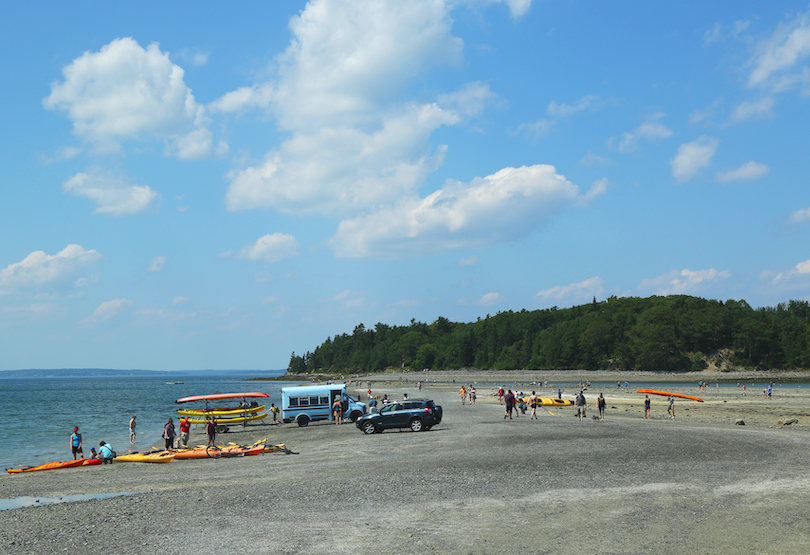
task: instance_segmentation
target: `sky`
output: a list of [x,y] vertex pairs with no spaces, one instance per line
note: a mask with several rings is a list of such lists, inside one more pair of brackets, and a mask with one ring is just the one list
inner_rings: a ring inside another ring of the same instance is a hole
[[810,117],[810,6],[807,1],[588,2],[576,0],[316,0],[276,2],[83,3],[35,2],[10,4],[0,20],[0,103],[0,368],[279,369],[336,334],[351,333],[357,325],[429,323],[441,317],[464,323],[501,312],[573,306],[614,296],[689,295],[769,307],[793,299],[810,300]]

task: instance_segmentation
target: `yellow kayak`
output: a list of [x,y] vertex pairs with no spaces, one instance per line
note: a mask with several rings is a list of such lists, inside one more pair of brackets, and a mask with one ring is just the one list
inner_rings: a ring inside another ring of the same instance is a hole
[[168,451],[161,451],[154,453],[132,453],[124,455],[120,455],[115,458],[113,462],[134,462],[157,463],[169,463],[173,461],[176,453]]
[[237,416],[246,414],[251,414],[260,412],[266,408],[266,404],[254,407],[230,408],[198,409],[178,409],[177,414],[181,416],[195,416],[199,417],[212,416]]
[[[537,406],[556,406],[560,407],[565,406],[574,406],[574,401],[570,400],[553,398],[537,398]],[[528,405],[529,401],[529,396],[522,398],[523,402]]]
[[[260,414],[253,414],[249,416],[229,417],[214,416],[213,418],[216,423],[227,425],[260,420],[268,416],[268,413],[262,413]],[[205,424],[208,420],[204,417],[195,416],[197,417],[190,417],[189,422],[193,424]]]

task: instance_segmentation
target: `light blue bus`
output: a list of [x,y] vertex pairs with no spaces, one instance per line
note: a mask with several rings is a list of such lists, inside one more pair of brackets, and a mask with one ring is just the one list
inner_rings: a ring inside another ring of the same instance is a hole
[[307,426],[310,421],[325,420],[334,420],[332,406],[336,398],[340,398],[343,409],[344,418],[349,419],[353,422],[365,413],[366,405],[357,401],[347,394],[345,385],[340,384],[302,386],[282,388],[282,419],[284,423],[295,422],[300,426]]

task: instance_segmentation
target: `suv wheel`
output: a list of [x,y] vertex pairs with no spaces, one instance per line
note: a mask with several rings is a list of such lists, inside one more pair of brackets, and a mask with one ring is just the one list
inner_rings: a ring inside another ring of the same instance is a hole
[[366,434],[368,435],[373,434],[376,432],[376,427],[372,421],[367,421],[362,424],[362,431]]
[[423,430],[423,425],[422,421],[418,418],[413,418],[410,422],[410,429],[415,432],[419,432]]

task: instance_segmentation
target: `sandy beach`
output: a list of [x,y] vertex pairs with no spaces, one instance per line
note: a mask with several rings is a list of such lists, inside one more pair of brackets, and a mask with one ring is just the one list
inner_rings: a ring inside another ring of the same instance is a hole
[[[591,411],[582,423],[571,408],[540,410],[538,421],[523,415],[507,421],[492,388],[482,384],[497,382],[529,393],[532,382],[544,378],[557,385],[574,383],[581,377],[594,381],[639,380],[639,375],[532,375],[510,371],[371,375],[373,394],[432,398],[444,407],[444,421],[429,432],[392,431],[365,437],[353,424],[255,425],[221,436],[221,440],[247,444],[267,436],[270,443],[284,443],[299,455],[269,454],[239,459],[177,461],[162,465],[130,463],[4,476],[0,480],[0,499],[131,492],[127,496],[0,511],[0,545],[4,553],[102,552],[107,553],[320,553],[501,553],[508,550],[525,553],[755,553],[804,554],[810,551],[810,528],[805,515],[810,506],[810,473],[806,464],[810,419],[810,390],[776,387],[770,400],[755,390],[743,397],[741,387],[713,388],[715,377],[752,382],[744,376],[704,376],[711,384],[702,395],[706,402],[676,401],[676,419],[666,417],[666,398],[653,398],[651,420],[642,419],[642,399],[633,388],[603,388],[608,407],[605,422],[595,422],[597,388],[585,390]],[[477,404],[460,404],[459,384],[479,382]],[[675,391],[697,396],[696,379],[688,379]],[[196,429],[191,444],[202,443],[201,430]],[[419,378],[426,382],[420,395],[414,384]],[[571,398],[576,387],[565,387],[564,397]],[[550,396],[551,387],[538,391]]]

